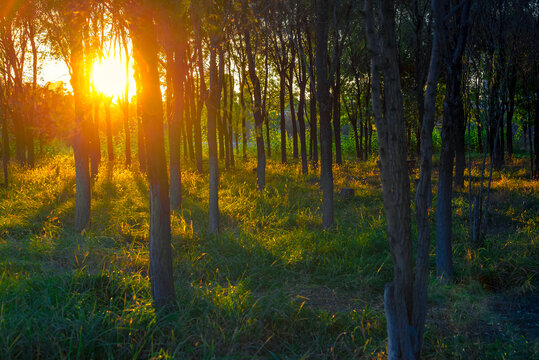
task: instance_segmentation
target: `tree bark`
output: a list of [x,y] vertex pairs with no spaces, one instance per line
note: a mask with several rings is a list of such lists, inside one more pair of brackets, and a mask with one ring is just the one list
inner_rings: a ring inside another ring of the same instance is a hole
[[217,137],[216,133],[217,121],[217,113],[219,106],[219,99],[220,95],[218,83],[218,71],[216,61],[216,49],[218,46],[217,40],[214,36],[210,36],[210,89],[209,100],[207,104],[207,116],[208,120],[207,127],[207,135],[209,151],[209,225],[208,232],[211,234],[217,234],[219,231],[219,218],[218,195],[219,180],[217,150]]
[[[259,80],[256,71],[253,51],[251,45],[251,40],[249,30],[245,30],[244,35],[246,47],[246,52],[248,60],[248,65],[251,81],[253,85],[254,105],[255,131],[257,147],[257,178],[258,188],[261,192],[265,186],[265,169],[266,163],[262,130],[263,123],[264,119],[262,113],[262,106],[260,86]],[[243,6],[247,6],[245,2]]]
[[106,133],[107,145],[108,161],[113,163],[114,159],[114,153],[112,137],[111,116],[110,112],[111,100],[113,100],[109,97],[105,97],[107,98],[104,98],[105,120],[106,124]]
[[76,181],[75,224],[75,229],[78,233],[82,231],[89,225],[90,217],[90,177],[88,151],[88,130],[85,117],[86,103],[85,97],[88,92],[88,82],[85,78],[83,43],[82,34],[82,28],[85,20],[83,11],[78,11],[82,6],[71,0],[70,4],[73,12],[68,15],[68,20],[71,30],[69,34],[70,58],[70,62],[72,70],[71,82],[75,105],[75,126],[73,138],[73,146],[75,163]]
[[175,304],[175,295],[172,264],[169,189],[166,164],[162,101],[158,68],[158,47],[155,29],[150,10],[150,1],[132,3],[129,11],[132,19],[137,19],[129,24],[133,44],[133,48],[141,62],[140,67],[140,77],[142,86],[141,93],[142,121],[146,138],[146,149],[148,156],[147,170],[150,193],[150,227],[149,231],[150,253],[150,264],[149,269],[152,299],[156,308],[168,307]]
[[322,224],[325,229],[332,227],[334,223],[333,186],[332,159],[331,112],[331,99],[329,91],[330,86],[328,70],[328,53],[327,49],[328,41],[330,2],[326,0],[316,2],[316,60],[317,82],[317,95],[320,117],[321,164],[320,173],[320,180],[322,191]]
[[340,118],[341,114],[340,99],[340,93],[341,81],[340,70],[341,66],[339,57],[336,59],[337,63],[336,68],[334,88],[333,97],[333,127],[335,139],[336,160],[336,164],[342,165],[342,158],[341,135],[341,127]]

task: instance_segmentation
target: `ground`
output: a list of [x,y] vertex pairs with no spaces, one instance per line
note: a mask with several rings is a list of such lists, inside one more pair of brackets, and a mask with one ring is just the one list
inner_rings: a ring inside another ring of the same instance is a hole
[[[335,167],[335,229],[321,229],[321,195],[315,173],[304,178],[298,161],[284,166],[272,160],[268,161],[266,190],[260,194],[256,189],[255,159],[237,163],[237,169],[220,171],[221,235],[207,235],[208,176],[197,174],[188,161],[182,174],[184,203],[181,211],[172,215],[174,272],[178,303],[177,312],[157,314],[151,305],[148,277],[148,192],[146,178],[135,169],[125,169],[121,164],[103,165],[92,187],[91,227],[81,235],[73,232],[74,204],[74,167],[72,155],[67,152],[43,158],[34,170],[11,166],[11,186],[0,189],[0,352],[7,358],[117,358],[320,359],[385,358],[387,342],[382,297],[384,284],[392,278],[392,266],[385,234],[385,224],[378,170],[375,159],[367,162],[346,161],[343,167]],[[512,164],[493,176],[488,235],[480,247],[473,246],[468,239],[468,184],[454,196],[454,253],[456,280],[450,284],[440,284],[434,277],[434,248],[429,287],[429,308],[423,355],[433,359],[526,359],[539,357],[539,306],[537,300],[539,213],[539,180],[530,180],[525,159],[514,159]],[[354,197],[342,200],[337,193],[343,186],[355,189]],[[474,164],[472,189],[478,189],[480,160]]]

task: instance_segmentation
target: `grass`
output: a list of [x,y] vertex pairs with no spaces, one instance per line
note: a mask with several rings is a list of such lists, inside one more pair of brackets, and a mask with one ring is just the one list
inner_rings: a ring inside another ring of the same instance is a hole
[[[335,188],[352,187],[356,192],[354,199],[335,198],[335,230],[321,229],[321,195],[315,175],[301,176],[299,162],[285,166],[270,160],[267,169],[267,186],[262,194],[255,190],[255,161],[237,162],[237,169],[221,172],[220,196],[221,230],[219,237],[207,234],[208,178],[197,174],[190,166],[182,172],[184,202],[181,211],[172,214],[172,240],[178,311],[170,313],[156,313],[151,305],[148,271],[148,216],[147,185],[144,175],[117,165],[103,165],[92,187],[92,225],[83,235],[73,232],[74,202],[74,167],[71,154],[56,154],[43,159],[33,171],[11,165],[11,187],[0,189],[0,350],[5,358],[72,358],[285,359],[320,359],[385,358],[387,342],[382,297],[384,284],[392,278],[392,266],[386,239],[380,184],[374,159],[365,163],[348,162],[335,169]],[[491,228],[483,247],[473,249],[467,238],[467,217],[466,188],[454,198],[454,254],[457,282],[441,286],[432,274],[429,297],[429,311],[424,349],[425,358],[532,358],[539,354],[537,322],[539,312],[533,298],[537,294],[539,186],[536,180],[528,180],[522,160],[516,160],[514,165],[493,177]]]

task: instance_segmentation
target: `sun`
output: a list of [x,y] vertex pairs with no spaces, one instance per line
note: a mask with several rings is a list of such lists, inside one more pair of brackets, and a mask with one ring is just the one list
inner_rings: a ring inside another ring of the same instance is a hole
[[132,93],[131,89],[134,83],[132,79],[131,68],[130,69],[129,79],[126,75],[126,67],[125,60],[114,57],[105,58],[100,61],[95,63],[93,68],[92,79],[94,89],[99,93],[112,97],[116,99],[124,97],[126,83],[129,82],[129,93]]

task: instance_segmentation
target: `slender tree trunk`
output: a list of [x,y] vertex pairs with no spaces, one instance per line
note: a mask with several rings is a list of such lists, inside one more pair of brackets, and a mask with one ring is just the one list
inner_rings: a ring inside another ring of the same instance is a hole
[[307,77],[306,70],[306,66],[304,61],[300,59],[300,75],[299,86],[300,94],[298,106],[298,115],[297,113],[299,128],[300,146],[301,152],[302,174],[306,175],[308,172],[307,154],[306,143],[306,133],[304,116],[305,106],[305,97]]
[[[533,142],[534,146],[535,164],[535,171],[534,175],[536,178],[539,174],[539,97],[536,92],[535,97],[535,106],[534,129],[534,137]],[[531,147],[531,138],[530,140],[530,149]]]
[[[144,133],[143,129],[142,120],[142,104],[141,100],[142,90],[142,85],[140,77],[140,59],[137,58],[136,54],[134,54],[135,64],[135,77],[137,100],[137,112],[136,116],[137,122],[137,152],[139,164],[139,170],[142,172],[146,172],[146,154]],[[110,107],[109,109],[107,124],[107,143],[109,138],[110,130]],[[110,154],[112,154],[112,138],[110,135],[109,160],[111,162]],[[107,106],[105,103],[105,107],[107,110]]]
[[[218,67],[218,79],[219,101],[219,105],[217,108],[217,128],[218,130],[219,160],[225,160],[225,144],[224,133],[225,129],[224,122],[224,118],[226,110],[226,104],[221,108],[221,93],[223,92],[224,76],[224,51],[221,46],[218,51],[219,64]],[[226,87],[224,91],[226,92]],[[224,97],[226,100],[226,95]]]
[[228,113],[228,130],[227,128],[229,142],[228,142],[230,158],[230,164],[233,169],[235,166],[234,152],[233,143],[234,130],[233,122],[233,118],[234,96],[235,98],[234,89],[234,79],[233,75],[231,71],[231,65],[229,60],[228,67],[229,65],[229,87],[230,85],[229,91],[230,97]]
[[108,159],[109,163],[114,161],[114,153],[112,137],[111,117],[110,110],[111,102],[111,98],[105,98],[104,103],[105,115],[106,129],[107,147]]
[[286,130],[285,105],[285,88],[286,90],[285,75],[281,69],[279,86],[280,90],[279,94],[280,112],[280,126],[281,148],[281,163],[285,164],[287,160],[286,147],[286,137],[287,139]]
[[242,138],[242,146],[243,160],[245,161],[247,158],[247,140],[246,117],[246,109],[245,104],[244,93],[245,71],[242,71],[240,86],[240,95],[241,116]]
[[129,56],[128,45],[126,40],[124,37],[123,42],[124,53],[126,57],[126,69],[125,67],[126,82],[124,92],[124,98],[122,102],[123,108],[123,117],[125,136],[125,149],[126,167],[131,167],[131,137],[129,119],[129,64]]
[[516,80],[516,76],[514,73],[514,68],[511,72],[511,77],[509,81],[509,85],[508,89],[509,93],[509,104],[507,116],[507,130],[506,134],[507,138],[507,153],[510,161],[512,160],[513,152],[513,138],[512,119],[514,114],[515,104]]
[[216,133],[217,121],[217,113],[220,101],[219,100],[220,94],[216,55],[216,49],[218,46],[217,40],[212,36],[210,40],[210,91],[209,100],[207,104],[208,120],[207,129],[207,133],[209,152],[209,227],[208,232],[211,234],[217,234],[219,231],[219,218],[218,195],[219,180],[217,150],[217,137]]
[[319,106],[320,118],[321,161],[320,181],[322,190],[322,224],[324,228],[331,228],[334,224],[333,185],[332,160],[331,119],[331,100],[329,90],[330,86],[328,72],[328,54],[327,47],[328,41],[329,21],[330,5],[329,1],[318,1],[316,5],[316,59],[317,81],[317,97]]
[[5,101],[4,94],[5,96],[4,89],[0,88],[0,109],[2,132],[2,158],[4,181],[4,185],[7,187],[9,183],[8,172],[8,165],[10,156],[9,149],[8,124],[7,120],[8,110]]
[[[229,121],[228,106],[228,86],[226,76],[224,72],[224,66],[225,68],[224,59],[224,55],[222,58],[220,55],[220,62],[223,61],[222,70],[223,68],[222,90],[223,103],[222,106],[222,123],[221,130],[223,134],[225,158],[225,169],[229,170],[230,166],[230,157],[229,136],[228,125]],[[220,72],[221,70],[221,63],[220,65]]]
[[[133,48],[141,62],[140,66],[141,92],[142,121],[146,138],[146,149],[148,156],[148,177],[150,193],[150,223],[149,234],[150,252],[149,256],[150,260],[149,272],[153,302],[157,309],[175,305],[175,295],[172,264],[169,189],[165,151],[162,102],[158,66],[158,47],[154,25],[148,8],[139,3],[135,3],[130,9],[130,14],[135,21],[131,21],[130,27],[133,44]],[[143,5],[150,5],[148,1],[144,1]]]
[[[206,93],[207,91],[205,83],[203,54],[202,51],[202,42],[200,32],[201,23],[199,18],[195,13],[193,6],[191,4],[191,13],[192,17],[195,41],[195,46],[197,54],[197,62],[199,86],[199,94],[196,118],[195,123],[195,142],[197,170],[200,174],[203,172],[202,157],[202,142],[201,119],[203,105],[206,100]],[[218,207],[216,204],[217,216],[218,218]],[[209,115],[209,108],[206,106],[208,110],[208,117]]]
[[[458,88],[459,94],[455,104],[456,106],[454,115],[455,119],[455,175],[454,181],[457,188],[464,188],[464,173],[466,165],[465,153],[465,123],[466,121],[464,113],[462,98],[462,92],[460,83],[459,81]],[[455,68],[457,78],[460,80],[462,76],[462,63],[459,62]]]
[[340,117],[341,113],[340,102],[340,89],[341,85],[340,72],[340,58],[336,59],[337,63],[335,77],[333,97],[333,127],[335,139],[336,159],[336,164],[342,165],[342,159],[341,136],[341,128]]
[[[255,129],[257,148],[257,181],[259,190],[263,191],[265,184],[265,169],[266,163],[262,130],[264,118],[263,119],[260,85],[256,70],[253,51],[251,45],[249,30],[245,30],[244,33],[250,78],[253,85],[254,109]],[[245,2],[243,6],[247,6]]]
[[180,152],[181,144],[181,132],[183,124],[184,106],[184,81],[183,63],[183,46],[178,44],[176,49],[169,48],[167,51],[167,77],[172,80],[171,88],[166,90],[173,93],[172,100],[170,106],[170,110],[167,110],[168,124],[169,129],[168,133],[170,160],[170,206],[171,210],[178,210],[181,206],[181,156]]
[[[262,102],[262,106],[263,118],[265,123],[266,129],[267,155],[268,158],[271,158],[271,143],[270,132],[269,119],[267,107],[267,91],[268,87],[269,71],[268,52],[266,50],[265,60],[265,75],[263,95]],[[266,40],[266,49],[268,48],[267,38]]]
[[295,62],[295,54],[294,47],[292,47],[292,52],[288,87],[289,91],[289,104],[292,126],[293,153],[293,159],[298,159],[299,155],[298,146],[298,137],[294,105],[293,82],[293,78]]

